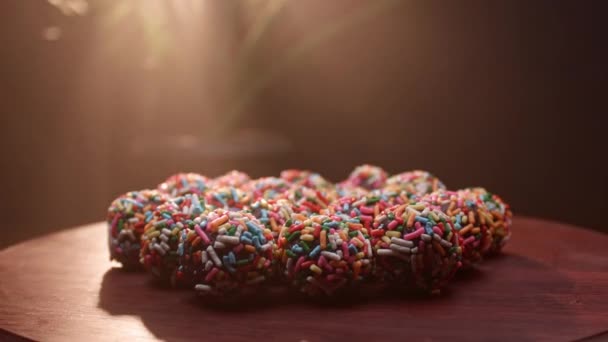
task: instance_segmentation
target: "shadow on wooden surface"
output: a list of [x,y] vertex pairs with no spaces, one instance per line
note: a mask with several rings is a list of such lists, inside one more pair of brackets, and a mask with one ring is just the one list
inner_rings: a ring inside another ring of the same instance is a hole
[[[313,341],[346,338],[350,340],[376,339],[397,340],[405,338],[489,338],[497,340],[533,340],[556,336],[559,330],[569,330],[572,324],[569,308],[572,302],[564,303],[565,295],[574,285],[567,276],[546,265],[518,255],[502,255],[489,260],[480,268],[475,268],[461,272],[450,287],[437,296],[410,293],[394,288],[382,290],[365,290],[335,298],[313,300],[277,288],[237,302],[215,301],[211,302],[189,290],[172,290],[158,286],[145,274],[124,271],[119,268],[112,268],[105,273],[101,287],[98,306],[112,315],[131,315],[140,317],[143,323],[157,338],[165,340],[196,338],[206,336],[223,339],[263,336],[271,340],[304,340]],[[519,329],[504,329],[508,326]]]

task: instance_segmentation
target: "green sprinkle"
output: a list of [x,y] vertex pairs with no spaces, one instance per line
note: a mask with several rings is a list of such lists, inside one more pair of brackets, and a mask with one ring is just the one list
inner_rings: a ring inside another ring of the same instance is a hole
[[292,219],[288,219],[285,224],[286,227],[291,227],[291,226],[293,223]]
[[245,265],[249,263],[249,259],[239,259],[241,260],[237,260],[236,264],[240,266]]
[[358,236],[358,231],[352,231],[348,233],[349,237],[353,237]]
[[290,257],[294,258],[297,256],[290,250],[286,250],[286,254]]
[[300,231],[297,231],[295,232],[288,237],[287,240],[290,242],[294,240],[295,239],[301,235]]
[[306,242],[306,241],[301,240],[303,241],[300,241],[300,246],[307,252],[311,251],[310,250],[310,248]]
[[377,196],[373,196],[375,197],[372,197],[368,199],[367,198],[366,204],[374,204],[380,201],[380,198]]
[[235,234],[236,230],[237,230],[235,226],[231,226],[228,230],[228,234],[232,236]]

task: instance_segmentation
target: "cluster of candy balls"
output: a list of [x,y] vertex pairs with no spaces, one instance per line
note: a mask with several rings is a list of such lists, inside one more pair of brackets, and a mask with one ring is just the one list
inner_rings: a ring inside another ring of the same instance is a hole
[[428,172],[417,170],[389,176],[381,167],[363,165],[355,168],[347,179],[337,184],[331,183],[317,173],[304,170],[285,170],[277,177],[266,177],[252,180],[245,172],[233,171],[214,179],[193,173],[182,173],[171,176],[155,189],[129,192],[112,201],[107,214],[110,256],[128,268],[143,268],[167,285],[191,287],[203,295],[239,295],[254,293],[266,284],[275,283],[286,284],[309,295],[331,295],[363,284],[400,286],[412,290],[418,289],[435,293],[445,286],[458,270],[476,264],[488,255],[499,252],[509,239],[512,213],[508,205],[498,196],[480,187],[449,191],[440,180]]

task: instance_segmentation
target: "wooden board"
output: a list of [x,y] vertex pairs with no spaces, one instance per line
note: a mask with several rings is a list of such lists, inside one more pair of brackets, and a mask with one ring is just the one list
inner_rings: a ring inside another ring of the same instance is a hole
[[68,230],[21,243],[0,252],[0,327],[18,335],[40,340],[125,340],[129,339],[200,340],[247,340],[256,339],[285,341],[358,340],[370,341],[419,339],[440,340],[484,339],[512,341],[533,340],[561,341],[578,339],[602,333],[608,329],[608,236],[581,228],[529,218],[515,218],[513,238],[504,255],[486,261],[477,269],[459,274],[446,291],[437,297],[414,296],[387,291],[375,298],[356,298],[333,303],[313,303],[293,298],[278,290],[235,306],[211,305],[188,290],[169,290],[155,286],[145,274],[126,272],[108,260],[105,224],[99,223]]

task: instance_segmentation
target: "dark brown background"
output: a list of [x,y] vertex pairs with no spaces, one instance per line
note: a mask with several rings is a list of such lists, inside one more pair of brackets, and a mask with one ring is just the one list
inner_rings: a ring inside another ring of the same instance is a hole
[[195,170],[213,177],[235,167],[258,177],[294,167],[315,169],[334,181],[342,179],[354,166],[365,162],[381,165],[391,172],[420,168],[432,171],[452,188],[480,184],[508,199],[517,214],[532,215],[574,223],[606,231],[604,214],[608,208],[603,124],[599,121],[606,112],[607,54],[603,51],[605,18],[599,2],[497,1],[434,2],[318,0],[286,1],[252,45],[251,38],[268,11],[268,1],[171,1],[101,0],[89,1],[86,15],[66,15],[46,1],[5,0],[0,2],[0,108],[2,120],[1,247],[45,232],[102,219],[109,201],[123,191],[153,186],[170,173]]

